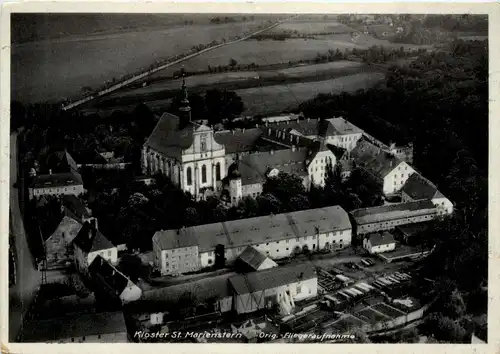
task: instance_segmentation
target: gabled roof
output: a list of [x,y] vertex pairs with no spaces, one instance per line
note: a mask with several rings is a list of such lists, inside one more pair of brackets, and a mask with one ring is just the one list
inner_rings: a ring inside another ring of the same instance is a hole
[[375,207],[357,209],[350,212],[358,225],[369,223],[378,222],[385,220],[389,220],[396,219],[411,215],[414,216],[417,214],[428,214],[433,211],[436,214],[436,208],[432,202],[428,200],[422,200],[418,201],[415,201]]
[[42,234],[42,237],[45,242],[49,241],[54,234],[59,232],[64,234],[65,242],[70,245],[74,240],[83,226],[79,221],[71,217],[63,216],[59,224],[53,232],[49,234]]
[[[192,281],[176,285],[144,291],[140,300],[132,304],[132,307],[141,308],[148,310],[148,302],[155,302],[159,301],[172,302],[177,302],[181,297],[189,294],[195,297],[198,301],[202,302],[211,299],[221,299],[231,296],[228,284],[228,279],[233,274],[229,273],[221,275]],[[161,311],[159,308],[151,308],[150,311],[155,312]]]
[[226,154],[238,153],[252,151],[256,148],[258,141],[262,135],[262,131],[257,128],[251,128],[251,129],[228,131],[219,131],[214,133],[214,138],[217,142],[225,147]]
[[187,123],[184,127],[181,128],[180,123],[180,117],[165,112],[160,118],[153,131],[146,141],[146,145],[163,154],[170,157],[180,157],[182,153],[182,150],[187,149],[193,144],[193,133],[200,125],[196,123],[192,122]]
[[336,146],[331,144],[327,144],[327,147],[332,151],[335,156],[337,160],[341,160],[346,152],[346,149],[339,147]]
[[51,155],[48,159],[47,168],[52,170],[53,174],[54,173],[76,172],[78,170],[77,165],[75,161],[72,157],[66,150],[61,150],[63,151],[58,151]]
[[335,135],[336,132],[332,125],[326,120],[318,119],[304,119],[306,120],[289,121],[291,122],[273,124],[273,128],[278,129],[284,129],[288,131],[294,130],[304,136],[328,136]]
[[70,186],[83,185],[83,181],[81,175],[75,172],[67,172],[63,173],[56,173],[44,175],[40,175],[36,177],[33,183],[32,188],[46,188],[59,187]]
[[392,244],[396,242],[392,234],[388,232],[384,232],[382,233],[377,233],[367,236],[368,240],[369,240],[372,247],[375,246]]
[[431,182],[422,176],[417,173],[413,173],[407,180],[403,186],[402,191],[414,200],[427,199],[431,200],[431,199],[444,197],[438,190],[436,186]]
[[356,147],[350,152],[351,157],[359,167],[366,169],[369,172],[376,177],[383,179],[401,163],[401,160],[387,152],[381,149],[362,137],[357,143]]
[[251,246],[248,246],[239,256],[238,258],[243,262],[252,268],[252,269],[257,270],[267,258],[267,256],[255,248]]
[[94,252],[102,250],[110,249],[115,247],[100,231],[92,226],[90,222],[85,222],[83,226],[78,234],[74,240],[74,244],[86,253]]
[[127,286],[131,280],[122,273],[105,259],[98,255],[94,259],[89,267],[89,271],[94,279],[98,279],[114,291],[116,295],[120,295]]
[[343,135],[354,134],[363,133],[363,130],[362,130],[350,122],[341,117],[337,117],[339,118],[332,118],[325,120],[327,121],[331,124],[337,133],[336,135]]
[[351,229],[351,224],[347,212],[339,206],[305,210],[301,211],[236,220],[220,223],[215,223],[195,226],[178,230],[168,230],[156,232],[153,238],[161,250],[193,246],[198,245],[200,253],[214,250],[217,244],[221,244],[231,248],[295,238],[314,234]]
[[86,208],[81,199],[73,195],[63,195],[61,199],[62,199],[62,203],[64,207],[68,209],[71,212],[77,217],[81,219],[84,218],[88,218],[91,216],[89,210]]
[[308,174],[305,163],[309,152],[305,149],[284,149],[275,151],[252,153],[241,157],[238,168],[242,177],[242,184],[245,185],[259,183],[266,181],[266,176],[269,170],[275,168],[282,172],[302,176],[307,176]]
[[117,333],[127,333],[127,330],[124,317],[123,312],[119,312],[87,314],[80,314],[39,321],[29,321],[23,325],[21,338],[23,342],[39,342],[54,341],[72,338],[79,338],[85,336],[101,335]]
[[311,279],[317,277],[315,269],[313,265],[308,263],[298,263],[300,264],[289,265],[236,276],[229,278],[229,282],[237,295],[252,293],[263,290],[275,288],[281,286]]

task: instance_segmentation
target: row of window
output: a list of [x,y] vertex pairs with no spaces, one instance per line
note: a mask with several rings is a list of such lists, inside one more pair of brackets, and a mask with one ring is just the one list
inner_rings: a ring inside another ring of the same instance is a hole
[[34,195],[43,194],[49,192],[51,193],[55,191],[55,193],[61,193],[71,191],[76,191],[76,186],[72,186],[74,187],[69,187],[51,188],[39,188],[33,190]]
[[[186,172],[186,182],[188,186],[192,185],[193,181],[192,180],[192,169],[191,167],[187,167]],[[203,164],[201,170],[201,183],[206,183],[207,181],[207,172],[206,165]],[[221,179],[221,169],[219,161],[215,166],[216,181],[220,181]]]
[[[307,241],[307,237],[305,237],[299,238],[301,237],[297,238],[296,239],[297,242],[303,241]],[[236,248],[237,253],[238,252],[243,252],[246,247],[245,245],[245,247],[240,247]],[[214,251],[210,251],[209,253],[208,251],[208,256],[211,257],[214,255]],[[285,240],[285,242],[283,243],[289,244],[291,240]],[[340,239],[339,242],[341,244],[343,243],[343,239]],[[265,245],[261,244],[260,245],[256,245],[256,247],[260,247]],[[279,244],[281,242],[276,240],[275,244]],[[230,251],[226,248],[225,252],[226,254]],[[333,236],[333,233],[330,234],[326,237]],[[332,240],[332,243],[336,243],[336,240]],[[267,244],[266,242],[266,246],[270,245],[269,241]],[[342,231],[340,231],[340,235],[342,235]],[[313,247],[315,247],[315,244],[313,244]],[[286,248],[287,251],[290,248]],[[279,249],[276,251],[279,252]]]
[[[392,220],[394,221],[381,222],[374,224],[369,224],[361,226],[360,228],[371,228],[380,226],[384,226],[399,225],[405,222],[407,223],[411,223],[413,221],[417,221],[426,220],[433,218],[433,215],[423,215],[421,216],[417,216],[411,217],[404,219]],[[418,220],[414,219],[419,218]]]

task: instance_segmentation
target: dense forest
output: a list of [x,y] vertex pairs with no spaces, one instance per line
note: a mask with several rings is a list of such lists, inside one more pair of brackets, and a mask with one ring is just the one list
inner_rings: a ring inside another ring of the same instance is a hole
[[392,140],[401,143],[414,142],[414,167],[437,185],[440,191],[455,203],[455,213],[452,218],[437,224],[427,235],[436,245],[435,250],[422,266],[422,274],[438,279],[437,286],[442,292],[446,304],[451,296],[455,302],[466,301],[466,308],[455,316],[438,313],[427,322],[424,330],[442,340],[450,340],[450,330],[454,341],[464,341],[464,316],[486,311],[486,297],[480,294],[487,285],[488,263],[488,56],[487,42],[471,42],[457,41],[450,46],[449,51],[424,54],[407,66],[390,68],[385,86],[353,94],[323,95],[300,105],[298,110],[311,117],[327,117],[341,115],[371,134],[387,142]]

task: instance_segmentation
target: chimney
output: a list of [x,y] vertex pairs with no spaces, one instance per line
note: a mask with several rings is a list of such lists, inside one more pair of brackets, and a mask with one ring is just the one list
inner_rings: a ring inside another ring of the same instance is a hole
[[49,169],[49,175],[52,175],[52,169]]

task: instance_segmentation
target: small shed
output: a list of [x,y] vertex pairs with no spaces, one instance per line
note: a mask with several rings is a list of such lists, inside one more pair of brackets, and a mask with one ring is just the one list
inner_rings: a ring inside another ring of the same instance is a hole
[[237,262],[237,266],[243,271],[259,271],[276,267],[278,266],[275,262],[266,255],[257,249],[249,245],[239,256]]

